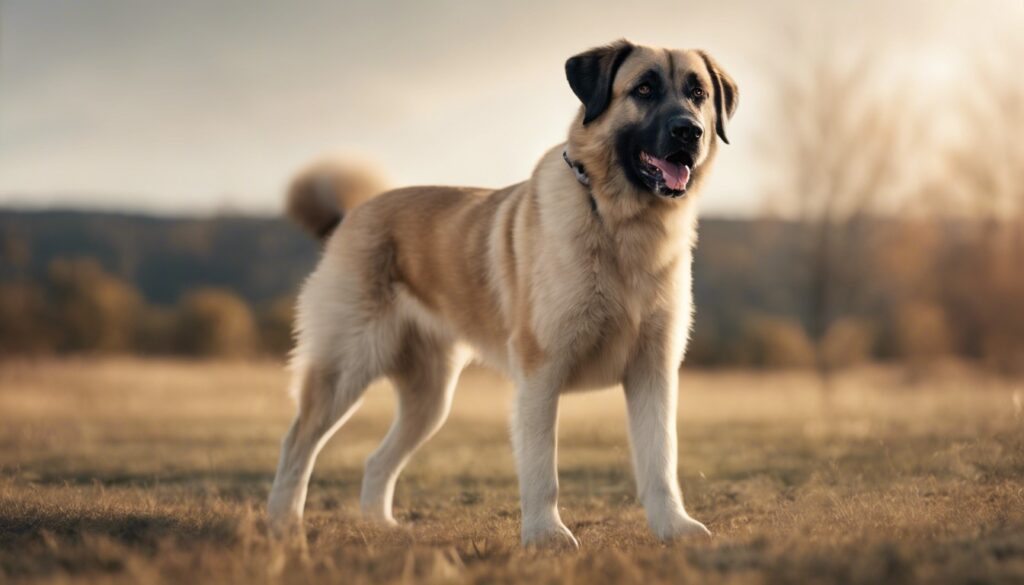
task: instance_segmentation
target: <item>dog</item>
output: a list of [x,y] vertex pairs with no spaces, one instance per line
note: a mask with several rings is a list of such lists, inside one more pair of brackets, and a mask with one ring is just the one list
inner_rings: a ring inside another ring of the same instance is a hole
[[375,378],[389,377],[399,397],[396,419],[378,449],[367,458],[361,493],[361,511],[368,517],[393,525],[392,501],[397,478],[412,454],[440,428],[448,415],[460,370],[474,358],[508,373],[516,388],[511,430],[521,498],[521,538],[523,546],[580,546],[559,516],[556,441],[559,396],[565,392],[623,385],[627,403],[630,439],[638,493],[654,536],[663,540],[711,533],[685,510],[677,473],[677,409],[678,375],[692,322],[691,261],[697,234],[697,199],[738,102],[736,82],[704,51],[656,49],[622,40],[572,56],[564,65],[568,84],[582,103],[564,142],[545,153],[528,180],[505,188],[410,187],[379,194],[379,183],[357,172],[317,167],[296,179],[287,203],[292,216],[325,243],[322,258],[299,295],[292,371],[299,412],[286,435],[268,505],[269,527],[275,536],[303,538],[302,519],[307,487],[318,451],[357,408],[366,388]]

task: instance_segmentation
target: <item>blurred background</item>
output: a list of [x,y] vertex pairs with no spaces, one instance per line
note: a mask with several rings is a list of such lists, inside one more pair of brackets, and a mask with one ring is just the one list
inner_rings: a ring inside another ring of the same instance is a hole
[[1019,0],[767,2],[519,2],[309,1],[300,3],[182,0],[175,2],[1,0],[0,10],[0,356],[130,354],[241,358],[282,357],[289,350],[293,295],[319,255],[317,245],[279,217],[284,187],[295,169],[323,155],[359,156],[385,169],[395,185],[443,183],[498,187],[525,179],[542,151],[563,139],[577,104],[563,77],[563,61],[575,52],[622,37],[647,44],[708,49],[737,80],[742,101],[711,181],[702,198],[703,215],[696,264],[696,326],[687,364],[706,367],[813,368],[825,381],[836,370],[870,362],[895,362],[922,373],[935,364],[956,360],[1010,376],[1024,371],[1024,84],[1018,68],[1024,49],[1024,3]]
[[[1024,0],[654,0],[487,1],[445,0],[0,0],[0,583],[239,583],[741,583],[1024,583],[1024,215]],[[306,508],[309,556],[289,562],[266,536],[263,513],[279,447],[295,409],[285,390],[294,296],[320,255],[319,246],[281,216],[284,189],[295,171],[322,156],[358,157],[383,170],[395,186],[438,183],[499,187],[523,180],[544,151],[563,140],[578,105],[563,76],[566,57],[622,36],[639,43],[707,49],[739,83],[741,102],[705,191],[695,265],[696,323],[679,386],[679,475],[688,510],[716,533],[713,540],[666,546],[652,540],[634,493],[622,392],[565,396],[559,424],[562,517],[583,543],[577,554],[547,556],[519,550],[519,498],[506,421],[514,390],[505,379],[475,367],[464,372],[449,422],[410,463],[395,489],[397,532],[359,520],[363,463],[390,426],[396,403],[383,381],[320,456]]]

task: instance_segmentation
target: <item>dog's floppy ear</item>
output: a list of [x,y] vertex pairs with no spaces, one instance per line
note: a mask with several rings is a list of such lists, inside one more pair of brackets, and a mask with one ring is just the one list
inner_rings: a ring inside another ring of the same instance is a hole
[[738,105],[738,89],[734,80],[704,51],[698,51],[710,74],[715,95],[716,121],[716,130],[718,135],[725,143],[729,144],[725,129],[726,121],[732,117]]
[[609,105],[612,95],[612,84],[617,70],[635,46],[623,39],[609,45],[598,47],[572,57],[565,62],[565,70],[570,87],[583,104],[585,111],[583,125],[587,124],[597,118]]

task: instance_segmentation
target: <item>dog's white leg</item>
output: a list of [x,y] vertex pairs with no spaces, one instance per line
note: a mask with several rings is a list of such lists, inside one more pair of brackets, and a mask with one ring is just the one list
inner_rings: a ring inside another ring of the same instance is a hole
[[308,486],[317,454],[329,438],[349,417],[356,409],[370,380],[367,376],[355,372],[335,374],[333,368],[327,371],[312,368],[300,374],[304,376],[301,389],[299,411],[283,442],[277,471],[268,501],[268,520],[272,536],[279,538],[297,538],[304,541],[302,519]]
[[689,516],[685,510],[677,473],[678,456],[676,423],[678,394],[678,362],[662,358],[660,349],[650,349],[640,355],[627,373],[625,384],[631,443],[639,498],[644,506],[650,528],[659,539],[669,540],[693,534],[711,536],[706,527]]
[[392,513],[394,490],[398,477],[415,450],[428,440],[443,424],[449,414],[453,394],[464,359],[449,348],[439,349],[422,348],[410,360],[407,370],[392,376],[399,400],[395,421],[379,447],[367,460],[361,495],[361,508],[365,516],[391,524],[395,523]]
[[557,466],[557,424],[559,393],[560,388],[539,376],[533,376],[518,385],[515,409],[512,422],[512,435],[520,487],[522,518],[522,542],[524,546],[535,545],[541,546],[550,545],[578,548],[578,542],[561,520],[557,507],[558,489]]

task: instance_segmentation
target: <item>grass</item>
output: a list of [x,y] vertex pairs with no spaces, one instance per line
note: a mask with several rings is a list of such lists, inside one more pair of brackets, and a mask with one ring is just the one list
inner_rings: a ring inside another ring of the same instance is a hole
[[273,550],[264,535],[263,509],[281,438],[293,413],[282,368],[278,365],[113,360],[11,362],[0,365],[0,583],[400,583],[423,582],[528,583],[977,583],[1024,582],[1024,384],[948,367],[914,382],[895,369],[864,369],[842,376],[825,404],[811,376],[801,373],[685,373],[680,397],[681,478],[688,509],[715,532],[714,540],[661,545],[649,537],[634,496],[622,398],[615,390],[567,397],[562,412],[560,459],[563,518],[583,544],[580,552],[559,554],[519,550],[517,491],[505,424],[511,391],[505,382],[482,371],[466,372],[450,423],[415,457],[398,484],[396,513],[404,528],[387,531],[359,520],[357,509],[362,462],[389,425],[394,401],[385,387],[372,389],[362,410],[325,448],[315,472],[306,512],[311,551],[305,560]]

